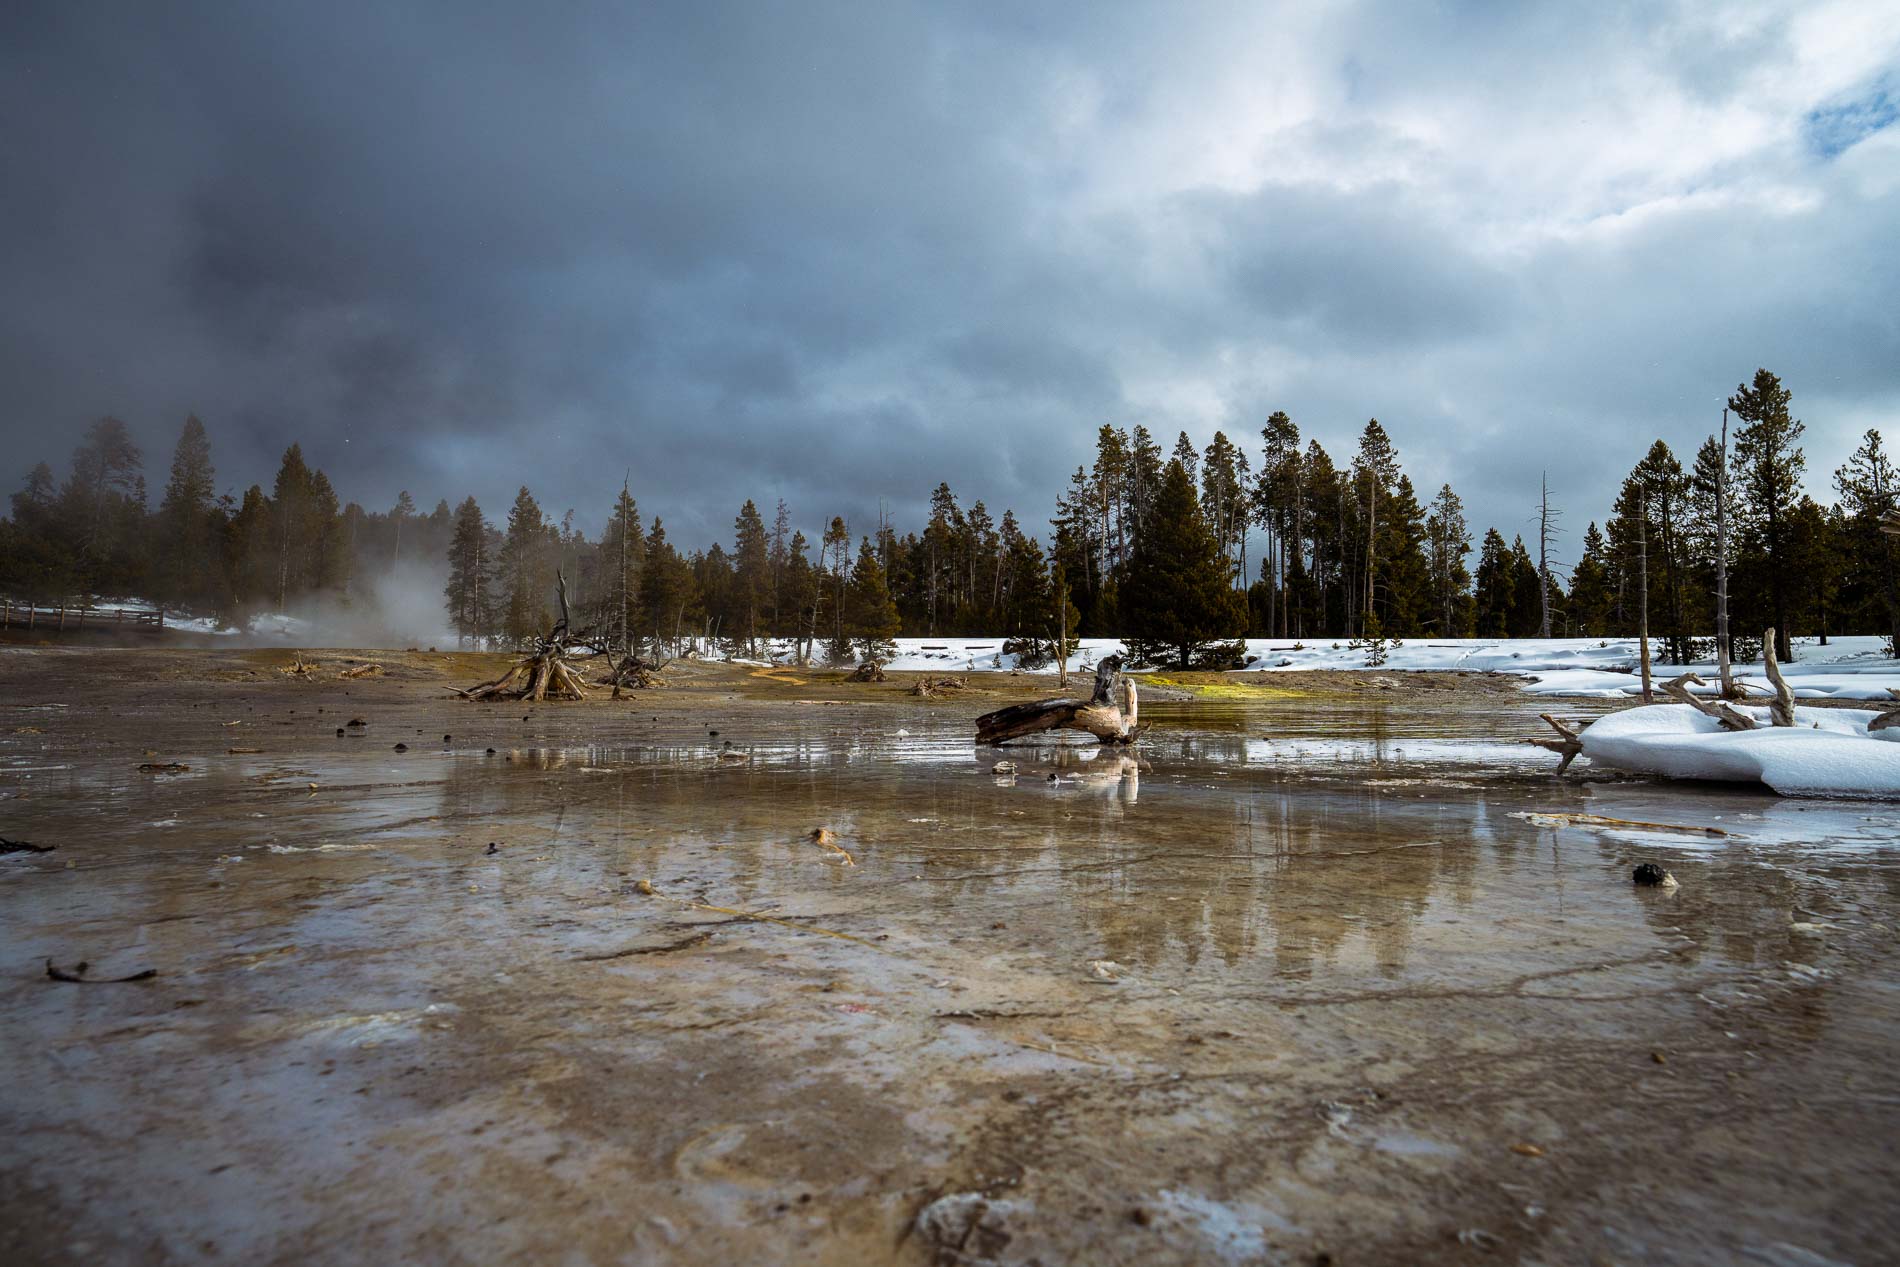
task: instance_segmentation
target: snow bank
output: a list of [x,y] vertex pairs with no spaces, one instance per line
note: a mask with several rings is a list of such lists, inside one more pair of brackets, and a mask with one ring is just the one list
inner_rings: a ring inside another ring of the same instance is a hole
[[[1641,694],[1636,638],[1594,639],[1412,639],[1388,650],[1381,672],[1436,670],[1504,672],[1523,676],[1526,691],[1536,694],[1629,698]],[[1900,663],[1886,657],[1884,638],[1841,636],[1824,648],[1810,639],[1796,639],[1796,659],[1782,669],[1797,697],[1887,701],[1889,688],[1900,688]],[[1018,671],[1017,657],[1002,653],[1002,638],[897,639],[897,654],[886,666],[897,670],[950,672]],[[1243,673],[1367,669],[1367,653],[1341,640],[1249,639],[1245,644]],[[1101,657],[1124,651],[1117,639],[1084,639],[1070,663],[1071,671],[1089,672]],[[1691,670],[1713,683],[1718,675],[1713,663],[1686,666],[1657,664],[1651,670],[1657,683]],[[1758,666],[1740,665],[1735,673],[1742,686],[1765,697],[1773,692]],[[772,643],[771,652],[780,659],[790,655],[790,643]],[[1026,672],[1054,675],[1054,663]]]
[[1583,756],[1606,765],[1675,778],[1759,782],[1782,794],[1900,799],[1900,727],[1869,733],[1868,726],[1878,714],[1870,710],[1796,709],[1796,727],[1769,728],[1766,709],[1743,709],[1763,724],[1760,730],[1727,732],[1713,719],[1683,704],[1643,706],[1599,718],[1582,732]]

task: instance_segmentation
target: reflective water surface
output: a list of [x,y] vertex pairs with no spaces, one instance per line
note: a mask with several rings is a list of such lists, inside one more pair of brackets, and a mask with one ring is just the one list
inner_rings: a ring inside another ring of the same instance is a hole
[[[1062,743],[974,750],[962,718],[845,707],[790,713],[732,703],[707,724],[602,725],[585,743],[312,745],[295,756],[226,753],[192,760],[190,771],[134,775],[124,759],[10,746],[0,756],[5,835],[59,845],[0,859],[4,1052],[12,1070],[35,1070],[6,1094],[5,1208],[49,1261],[566,1258],[577,1261],[1415,1261],[1420,1253],[1704,1259],[1792,1245],[1803,1252],[1865,1257],[1895,1228],[1879,1202],[1842,1209],[1816,1194],[1848,1162],[1839,1202],[1892,1178],[1898,817],[1891,808],[1784,800],[1763,791],[1551,778],[1552,757],[1520,742],[1548,702],[1474,716],[1469,710],[1194,702],[1144,708],[1155,727],[1134,752]],[[65,985],[40,969],[86,959],[98,977],[156,968],[151,983]],[[1637,889],[1630,869],[1655,860],[1680,881],[1676,890]],[[918,1219],[933,1201],[974,1192],[982,1208]],[[1776,1142],[1792,1125],[1830,1138],[1809,1154]]]

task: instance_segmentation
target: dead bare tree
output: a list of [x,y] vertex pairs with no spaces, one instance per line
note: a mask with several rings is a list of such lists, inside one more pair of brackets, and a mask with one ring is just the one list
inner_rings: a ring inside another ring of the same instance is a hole
[[1140,733],[1136,684],[1122,675],[1122,657],[1110,654],[1097,665],[1094,691],[1089,699],[1060,698],[1015,705],[976,718],[977,743],[993,745],[1034,733],[1057,729],[1073,729],[1087,732],[1105,743],[1132,744]]
[[1541,608],[1539,638],[1551,638],[1551,611],[1550,607],[1551,577],[1549,557],[1550,537],[1561,529],[1555,528],[1555,520],[1561,516],[1561,512],[1552,508],[1549,502],[1547,472],[1540,478],[1539,548],[1538,569]]
[[1728,457],[1726,437],[1729,411],[1725,408],[1723,412],[1715,493],[1716,544],[1717,556],[1716,625],[1717,664],[1722,698],[1731,700],[1740,698],[1740,692],[1733,679],[1729,630],[1728,589],[1728,554],[1726,476]]
[[1646,528],[1648,509],[1646,498],[1638,519],[1639,574],[1639,654],[1641,677],[1641,696],[1645,704],[1653,703],[1652,677],[1648,617],[1648,597],[1647,543]]

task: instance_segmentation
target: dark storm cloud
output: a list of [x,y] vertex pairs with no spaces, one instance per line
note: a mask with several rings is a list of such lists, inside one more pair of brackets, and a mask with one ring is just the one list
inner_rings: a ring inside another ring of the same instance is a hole
[[1819,468],[1900,404],[1892,224],[1900,220],[1891,5],[1610,10],[1581,27],[1573,7],[1257,7],[246,5],[90,6],[24,3],[0,11],[0,373],[13,479],[104,411],[127,417],[146,446],[156,482],[183,414],[205,417],[226,484],[266,480],[293,438],[365,505],[474,493],[497,514],[520,482],[595,528],[623,473],[680,540],[726,537],[740,500],[785,498],[808,531],[832,513],[913,520],[938,479],[1038,527],[1102,422],[1255,437],[1266,413],[1280,407],[1339,452],[1371,414],[1385,420],[1422,489],[1453,480],[1481,522],[1516,525],[1546,467],[1578,520],[1602,512],[1617,479],[1658,433],[1691,451],[1736,380],[1769,363],[1795,386]]

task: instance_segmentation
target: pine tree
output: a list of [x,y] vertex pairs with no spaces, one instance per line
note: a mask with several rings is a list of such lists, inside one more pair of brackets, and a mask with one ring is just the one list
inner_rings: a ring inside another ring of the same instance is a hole
[[1489,528],[1483,538],[1475,583],[1475,631],[1477,636],[1491,638],[1508,637],[1515,622],[1516,590],[1512,553],[1497,530]]
[[753,501],[747,499],[735,520],[734,582],[737,607],[745,623],[747,653],[756,655],[760,609],[768,597],[769,579],[769,549],[765,524]]
[[1514,537],[1510,558],[1512,597],[1512,616],[1508,626],[1509,636],[1515,638],[1536,637],[1540,615],[1540,576],[1522,537]]
[[1609,631],[1613,599],[1611,590],[1607,543],[1597,524],[1593,521],[1588,524],[1584,535],[1581,557],[1573,570],[1570,597],[1570,613],[1574,631],[1582,635],[1599,636]]
[[142,457],[123,421],[109,416],[94,422],[73,454],[71,471],[58,499],[56,514],[61,534],[76,563],[82,588],[89,593],[127,592],[139,578],[147,544],[144,530],[145,509]]
[[409,491],[405,489],[400,491],[397,499],[389,515],[395,530],[392,563],[399,564],[401,559],[403,531],[407,522],[415,513],[415,504]]
[[521,486],[509,514],[500,563],[503,592],[503,633],[511,643],[519,644],[548,630],[553,624],[547,605],[553,579],[548,559],[549,527],[541,509],[526,486]]
[[475,498],[470,495],[456,509],[449,553],[449,579],[445,591],[451,627],[463,644],[488,636],[492,631],[492,601],[490,593],[492,558],[488,553],[489,526]]
[[1354,465],[1354,483],[1361,495],[1364,518],[1364,589],[1362,597],[1362,611],[1365,616],[1374,613],[1377,590],[1377,545],[1381,502],[1389,498],[1391,488],[1399,473],[1397,453],[1381,424],[1374,418],[1369,420],[1362,432]]
[[1900,557],[1900,538],[1882,531],[1880,522],[1900,508],[1900,480],[1883,444],[1881,433],[1870,428],[1855,451],[1833,476],[1845,521],[1842,527],[1850,580],[1846,598],[1861,621],[1886,625],[1890,655],[1900,659]]
[[1460,499],[1446,483],[1434,499],[1426,523],[1426,533],[1429,546],[1429,573],[1435,620],[1440,634],[1447,637],[1466,637],[1471,618],[1471,575],[1463,559],[1472,549],[1470,532]]
[[215,477],[207,434],[200,420],[193,414],[185,420],[174,454],[170,476],[158,514],[161,543],[159,598],[198,607],[214,599],[217,592]]
[[1742,527],[1756,550],[1756,589],[1765,588],[1777,638],[1777,653],[1784,662],[1793,659],[1788,598],[1791,576],[1785,525],[1797,502],[1805,460],[1799,441],[1805,425],[1790,415],[1791,392],[1767,369],[1758,369],[1751,384],[1740,385],[1728,404],[1742,424],[1737,430],[1731,463]]
[[601,541],[602,574],[600,606],[602,625],[623,649],[630,651],[642,636],[639,607],[640,580],[646,556],[646,543],[636,502],[631,495],[629,485],[624,479]]
[[1151,520],[1132,557],[1122,599],[1127,645],[1138,662],[1166,654],[1178,668],[1189,668],[1215,644],[1244,634],[1247,616],[1242,596],[1232,587],[1231,573],[1203,516],[1187,470],[1178,459],[1169,463],[1152,507]]
[[860,660],[889,660],[895,653],[894,640],[902,625],[886,584],[885,574],[868,537],[864,537],[850,579],[847,625]]

